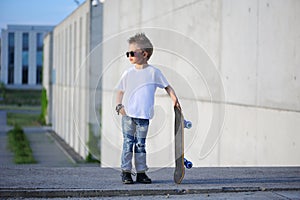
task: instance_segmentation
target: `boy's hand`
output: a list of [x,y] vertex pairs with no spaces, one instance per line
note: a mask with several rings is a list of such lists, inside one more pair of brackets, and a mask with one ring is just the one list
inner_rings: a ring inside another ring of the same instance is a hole
[[116,111],[118,115],[121,114],[122,116],[126,115],[126,113],[123,105],[122,104],[118,104],[116,107]]
[[126,114],[124,107],[122,107],[119,112],[122,116],[125,116]]
[[177,98],[176,101],[174,103],[174,107],[176,107],[181,111],[182,110],[179,102]]

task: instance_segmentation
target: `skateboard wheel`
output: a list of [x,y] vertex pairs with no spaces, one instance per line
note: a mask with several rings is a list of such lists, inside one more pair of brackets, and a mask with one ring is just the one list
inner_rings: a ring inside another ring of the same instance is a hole
[[187,120],[184,120],[184,128],[190,129],[191,127],[192,129],[192,122]]
[[191,161],[188,161],[185,157],[184,160],[184,164],[187,169],[188,169],[192,168],[193,165]]

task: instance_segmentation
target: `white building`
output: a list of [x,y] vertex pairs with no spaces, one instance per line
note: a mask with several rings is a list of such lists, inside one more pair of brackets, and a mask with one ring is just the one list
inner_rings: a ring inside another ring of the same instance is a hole
[[102,42],[102,5],[100,4],[96,7],[91,6],[91,1],[86,1],[78,7],[78,8],[59,24],[54,28],[53,32],[47,35],[44,41],[45,48],[44,61],[44,82],[43,84],[47,91],[48,101],[48,110],[47,123],[51,123],[53,130],[73,148],[81,157],[86,158],[89,153],[100,160],[100,129],[99,125],[101,108],[101,95],[100,91],[101,87],[101,83],[98,79],[102,70],[101,63],[102,53],[98,50],[94,52],[94,48]]
[[46,26],[24,25],[8,25],[6,29],[2,29],[1,36],[2,41],[1,52],[1,74],[0,81],[4,83],[6,87],[13,88],[41,88],[42,82],[43,49],[43,40],[45,35],[55,27],[53,26]]

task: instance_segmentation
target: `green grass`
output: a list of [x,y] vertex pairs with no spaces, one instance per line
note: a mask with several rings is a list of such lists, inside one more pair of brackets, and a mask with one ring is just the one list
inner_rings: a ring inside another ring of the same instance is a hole
[[41,105],[41,94],[42,94],[41,90],[27,90],[9,89],[2,89],[3,91],[2,93],[3,99],[0,103],[4,105],[16,105],[20,106],[29,105]]
[[12,110],[16,111],[18,110],[22,111],[27,110],[35,111],[39,111],[41,110],[41,106],[25,106],[9,105],[0,105],[0,110],[4,110],[8,111]]
[[19,125],[23,127],[26,126],[40,126],[39,117],[40,119],[40,114],[36,114],[22,113],[9,113],[8,111],[7,116],[7,125],[14,126],[18,124]]
[[36,161],[33,156],[32,154],[32,150],[30,146],[29,142],[24,132],[21,127],[17,126],[15,126],[14,129],[8,132],[8,146],[10,150],[14,153],[14,162],[17,164],[29,164],[36,163]]

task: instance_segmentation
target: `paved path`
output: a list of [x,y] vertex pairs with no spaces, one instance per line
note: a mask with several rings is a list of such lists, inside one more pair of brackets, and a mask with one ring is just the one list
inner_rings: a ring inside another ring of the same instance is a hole
[[13,163],[13,154],[8,150],[7,145],[7,136],[6,132],[8,129],[7,125],[5,124],[7,123],[6,118],[6,111],[0,110],[0,165],[6,164],[8,165],[12,165]]
[[28,167],[0,167],[0,194],[4,197],[95,197],[118,196],[132,196],[174,195],[215,194],[219,193],[240,192],[286,192],[293,191],[295,195],[300,195],[300,167],[279,168],[194,168],[186,171],[186,175],[182,184],[178,185],[173,182],[173,168],[168,168],[153,170],[148,174],[153,180],[153,184],[143,184],[125,185],[120,182],[120,170],[106,168],[94,167],[56,168],[50,168],[30,166]]
[[30,131],[26,131],[26,135],[28,139],[30,142],[31,147],[33,151],[33,155],[37,162],[37,165],[39,165],[47,167],[71,167],[75,165],[60,148],[56,144],[52,137],[46,132],[42,130],[36,132]]
[[0,131],[0,165],[13,165],[13,153],[9,151],[7,144],[7,136],[6,132]]
[[[75,165],[63,149],[50,134],[48,134],[49,127],[25,127],[23,129],[27,136],[30,142],[31,147],[33,151],[34,158],[39,162],[35,165],[50,167],[74,167]],[[0,165],[5,166],[11,166],[15,165],[13,161],[13,153],[7,149],[7,132],[13,127],[7,126],[7,121],[6,117],[7,111],[3,110],[0,110]],[[22,110],[12,111],[15,112],[20,112],[35,113],[40,111]],[[11,112],[12,110],[8,111]]]
[[[54,139],[48,134],[46,129],[42,127],[33,127],[31,128],[24,128],[24,131],[30,143],[33,153],[33,155],[37,162],[36,166],[53,167],[72,167],[76,166],[68,156],[63,150],[60,146],[58,146]],[[0,165],[5,166],[11,166],[15,165],[13,161],[13,153],[6,147],[8,146],[7,141],[7,133],[4,131],[0,131]]]
[[6,127],[6,111],[0,110],[0,126],[4,126],[5,125]]
[[3,110],[0,110],[0,133],[6,132],[9,128],[7,125],[7,118],[6,116],[7,112]]

